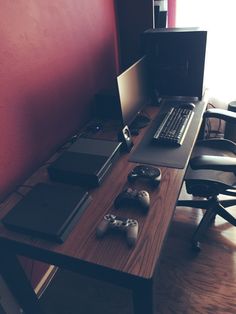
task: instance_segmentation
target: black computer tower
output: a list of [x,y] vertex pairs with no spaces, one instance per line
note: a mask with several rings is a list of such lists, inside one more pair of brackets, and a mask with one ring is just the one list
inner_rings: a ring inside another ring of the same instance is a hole
[[143,50],[143,52],[147,54],[148,60],[148,65],[151,82],[152,87],[160,97],[168,97],[177,96],[202,98],[205,62],[207,32],[196,28],[159,28],[155,29],[149,29],[144,32],[141,39]]

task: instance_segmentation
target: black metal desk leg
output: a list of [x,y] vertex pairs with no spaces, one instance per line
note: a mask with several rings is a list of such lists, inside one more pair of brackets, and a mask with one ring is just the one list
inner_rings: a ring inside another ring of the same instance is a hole
[[25,314],[44,314],[39,304],[39,301],[19,262],[15,254],[14,254],[8,250],[1,250],[0,267],[1,274],[11,292],[16,299],[20,306],[23,310]]
[[137,285],[133,288],[133,304],[134,314],[155,314],[155,306],[154,289],[154,285],[152,280],[146,280]]

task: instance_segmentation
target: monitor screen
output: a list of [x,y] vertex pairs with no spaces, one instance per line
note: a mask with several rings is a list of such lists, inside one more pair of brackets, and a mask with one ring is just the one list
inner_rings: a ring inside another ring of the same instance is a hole
[[[117,77],[118,93],[123,123],[123,126],[127,125],[130,126],[133,121],[139,116],[140,112],[150,101],[149,85],[147,73],[146,56],[144,56],[140,59],[121,74]],[[145,126],[140,124],[139,128]]]
[[201,100],[203,89],[203,83],[205,59],[206,42],[207,32],[196,28],[167,28],[163,29],[151,29],[144,32],[142,36],[142,44],[148,60],[148,67],[151,78],[151,83],[156,92],[160,97],[179,96],[196,97]]

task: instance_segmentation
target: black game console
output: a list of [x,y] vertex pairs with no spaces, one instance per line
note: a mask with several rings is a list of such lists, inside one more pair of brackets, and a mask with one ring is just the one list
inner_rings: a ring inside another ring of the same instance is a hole
[[67,237],[74,226],[78,221],[81,215],[87,207],[91,199],[87,191],[79,187],[75,187],[60,185],[52,185],[43,183],[39,183],[33,187],[31,191],[19,202],[16,204],[2,220],[3,224],[8,228],[14,231],[24,233],[33,236],[46,239],[55,242],[62,243]]
[[89,187],[96,187],[100,185],[107,174],[119,157],[120,149],[122,143],[115,141],[104,140],[84,138],[79,138],[75,143],[71,145],[69,149],[62,154],[59,158],[48,167],[48,172],[51,180],[63,182],[65,183],[79,185]]

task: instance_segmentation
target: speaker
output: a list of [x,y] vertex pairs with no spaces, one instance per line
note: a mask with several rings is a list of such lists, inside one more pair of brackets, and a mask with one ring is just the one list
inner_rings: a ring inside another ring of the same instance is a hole
[[207,37],[207,31],[201,30],[197,28],[159,28],[146,30],[141,36],[143,51],[147,56],[148,64],[148,68],[152,89],[156,89],[160,97],[173,97],[171,96],[190,97],[200,99],[202,98],[203,90],[203,85],[205,62],[206,43]]
[[169,1],[165,0],[154,1],[154,16],[155,28],[165,28],[167,25],[167,16],[168,2]]
[[117,21],[118,42],[119,56],[119,62],[120,72],[123,72],[125,70],[138,60],[142,55],[141,51],[140,34],[144,32],[145,30],[153,27],[153,0],[115,0],[115,5]]
[[130,152],[133,146],[133,143],[131,133],[127,125],[120,131],[118,135],[118,141],[122,142],[121,150]]

